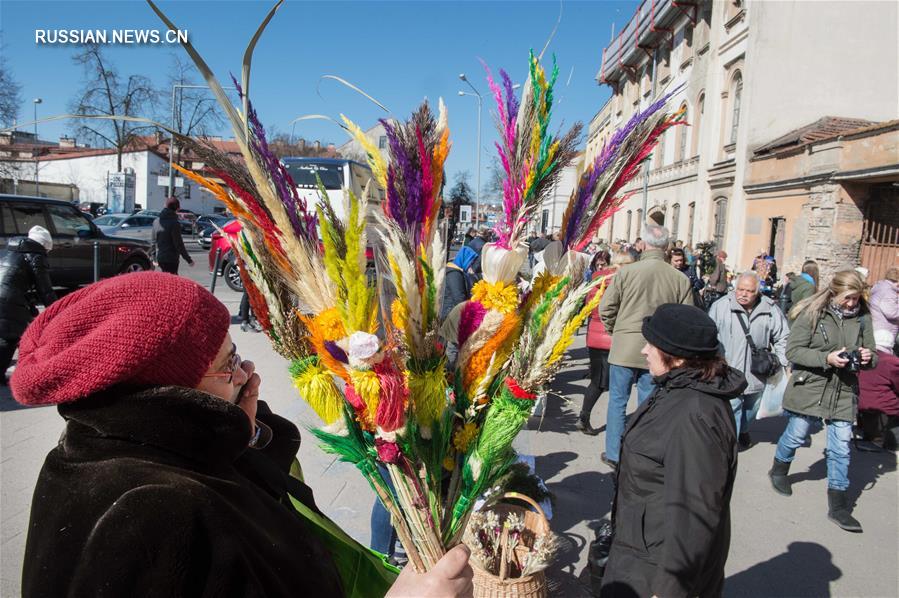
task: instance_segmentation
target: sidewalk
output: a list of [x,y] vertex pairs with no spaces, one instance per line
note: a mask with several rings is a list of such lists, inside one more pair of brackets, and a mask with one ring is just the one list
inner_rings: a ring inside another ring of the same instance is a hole
[[[857,499],[856,515],[866,529],[862,535],[844,532],[826,519],[826,473],[823,454],[824,435],[820,433],[812,437],[812,447],[800,449],[793,467],[794,496],[786,499],[771,491],[766,475],[784,419],[758,421],[751,431],[757,445],[740,455],[739,470],[732,501],[732,541],[727,567],[726,596],[856,596],[879,597],[896,596],[899,591],[896,563],[899,546],[896,459],[894,454],[852,453],[850,493]],[[543,420],[533,419],[515,442],[519,452],[536,456],[536,469],[555,496],[552,529],[563,537],[563,550],[549,573],[552,595],[570,597],[587,596],[586,550],[600,519],[609,515],[612,493],[612,473],[598,458],[604,447],[604,433],[591,438],[574,430],[585,381],[587,356],[583,335],[578,335],[570,351],[568,366],[554,382],[552,395]],[[55,445],[64,426],[54,407],[21,408],[0,388],[0,510],[2,517],[0,596],[14,596],[20,594],[21,565],[33,488],[45,454]],[[369,541],[369,515],[374,496],[355,468],[319,451],[310,433],[305,432],[300,454],[306,479],[315,492],[317,505],[363,544]],[[236,323],[230,330],[242,356],[254,361],[263,380],[262,395],[275,411],[297,422],[302,430],[318,424],[314,414],[298,396],[289,379],[286,361],[272,350],[265,335],[242,332]],[[235,314],[241,297],[221,283],[215,292]],[[592,424],[604,430],[607,399],[605,394],[594,409]],[[199,265],[194,270],[185,266],[182,273],[205,283],[206,271]]]

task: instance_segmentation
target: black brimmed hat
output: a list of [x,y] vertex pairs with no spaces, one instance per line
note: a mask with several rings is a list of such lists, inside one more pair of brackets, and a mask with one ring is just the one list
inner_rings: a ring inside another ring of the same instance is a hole
[[669,355],[686,358],[703,357],[712,357],[718,353],[719,347],[716,324],[704,311],[694,306],[679,304],[663,304],[657,308],[653,315],[643,318],[642,333],[646,341]]

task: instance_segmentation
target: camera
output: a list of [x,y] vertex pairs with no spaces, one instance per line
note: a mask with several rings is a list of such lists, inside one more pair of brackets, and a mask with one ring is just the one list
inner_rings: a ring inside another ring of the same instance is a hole
[[860,351],[856,349],[851,351],[843,351],[838,355],[840,358],[848,360],[848,362],[845,367],[846,370],[852,372],[858,372],[861,367],[861,358]]

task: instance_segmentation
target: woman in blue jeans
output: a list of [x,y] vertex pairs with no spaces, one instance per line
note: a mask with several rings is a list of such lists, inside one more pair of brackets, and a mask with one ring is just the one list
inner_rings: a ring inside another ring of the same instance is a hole
[[813,427],[823,422],[827,429],[826,457],[828,488],[828,518],[846,531],[861,532],[863,527],[852,516],[848,497],[851,427],[856,417],[859,369],[874,368],[877,359],[870,317],[864,296],[865,283],[856,271],[842,271],[835,274],[827,287],[798,303],[790,312],[790,318],[795,320],[790,332],[786,354],[794,369],[784,396],[783,406],[789,422],[778,443],[772,468],[768,473],[773,487],[780,495],[790,496],[792,491],[788,473],[797,448],[803,444]]

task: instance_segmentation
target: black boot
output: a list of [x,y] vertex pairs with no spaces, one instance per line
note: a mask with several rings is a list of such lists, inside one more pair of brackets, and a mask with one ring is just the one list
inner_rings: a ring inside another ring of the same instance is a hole
[[770,479],[773,487],[776,492],[784,496],[792,496],[792,491],[791,484],[788,478],[790,463],[780,461],[775,458],[771,469],[768,473]]
[[863,531],[860,524],[852,515],[847,492],[843,490],[837,490],[828,488],[827,492],[829,509],[827,517],[845,531],[860,533]]
[[584,434],[594,436],[599,434],[600,430],[590,426],[589,419],[582,415],[580,415],[576,424],[576,429]]

